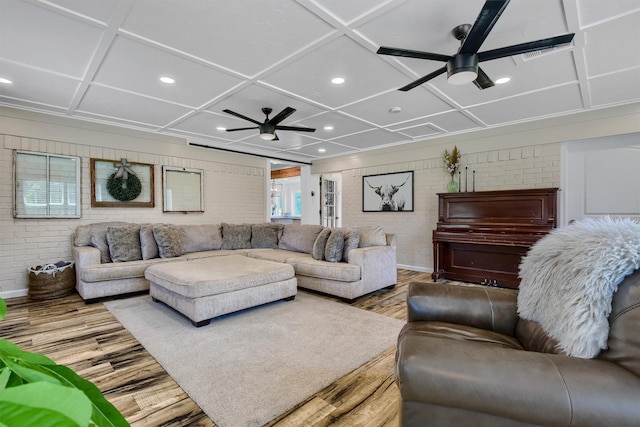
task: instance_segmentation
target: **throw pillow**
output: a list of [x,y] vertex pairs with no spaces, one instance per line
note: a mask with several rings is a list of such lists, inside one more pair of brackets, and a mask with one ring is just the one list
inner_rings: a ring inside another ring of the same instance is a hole
[[75,233],[74,246],[93,246],[91,238],[91,232],[94,230],[98,231],[101,230],[106,232],[106,228],[109,226],[127,225],[129,223],[122,221],[114,221],[110,222],[106,222],[94,223],[86,225],[81,225],[76,227]]
[[164,225],[155,225],[153,228],[153,232],[158,248],[159,254],[161,258],[169,258],[181,256],[184,253],[182,237],[183,239],[183,230],[177,226],[169,224]]
[[315,241],[318,235],[324,227],[320,225],[302,224],[286,224],[284,226],[282,235],[277,246],[281,249],[297,252],[312,254]]
[[351,250],[358,248],[360,239],[359,231],[357,230],[352,229],[344,231],[344,246],[342,258],[344,262],[348,262],[348,255]]
[[143,260],[151,259],[159,257],[158,247],[155,238],[153,234],[153,229],[154,225],[148,223],[146,224],[141,224],[140,229],[140,236],[141,254]]
[[282,228],[282,224],[272,223],[266,223],[262,224],[253,224],[251,232],[251,248],[278,248],[278,236]]
[[185,225],[181,226],[184,232],[183,248],[185,253],[213,250],[219,250],[222,246],[223,241],[221,228],[219,224],[204,224],[200,225]]
[[359,247],[363,248],[373,246],[383,246],[387,245],[385,232],[381,226],[363,226],[358,228],[359,234],[360,236]]
[[106,234],[109,248],[110,256],[113,262],[120,262],[133,261],[142,259],[140,239],[140,226],[136,225],[129,225],[127,226],[107,227],[107,232]]
[[338,228],[334,228],[336,229],[332,229],[328,239],[327,240],[324,253],[324,257],[326,261],[333,262],[337,262],[341,261],[343,256],[344,242],[344,234],[342,230]]
[[331,232],[331,228],[327,227],[322,230],[317,236],[314,242],[312,250],[312,257],[317,260],[323,260],[324,258],[325,249],[327,241]]
[[251,248],[251,224],[240,224],[242,225],[222,223],[222,250],[247,249]]
[[108,244],[106,235],[107,233],[106,226],[104,229],[100,228],[95,228],[90,230],[90,236],[91,246],[95,247],[100,251],[100,255],[101,263],[111,263],[111,259]]

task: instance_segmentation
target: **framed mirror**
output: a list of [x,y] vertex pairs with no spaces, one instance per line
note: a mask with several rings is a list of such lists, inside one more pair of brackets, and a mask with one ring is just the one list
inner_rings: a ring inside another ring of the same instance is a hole
[[180,212],[184,213],[195,212],[204,212],[203,187],[203,170],[178,167],[162,166],[163,182],[163,212]]

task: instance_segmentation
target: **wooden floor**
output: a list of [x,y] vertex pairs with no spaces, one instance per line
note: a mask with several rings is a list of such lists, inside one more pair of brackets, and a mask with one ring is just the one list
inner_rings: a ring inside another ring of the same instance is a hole
[[[0,324],[0,337],[11,340],[25,350],[43,353],[58,363],[69,366],[85,378],[94,382],[111,402],[118,408],[133,426],[216,426],[137,341],[101,303],[86,305],[77,294],[49,301],[29,301],[26,297],[7,300],[8,315]],[[331,424],[339,426],[398,426],[398,394],[393,377],[395,348],[390,348],[361,367],[340,379],[268,424],[272,426],[323,426]],[[353,302],[353,306],[402,320],[406,319],[405,299],[408,283],[412,281],[430,281],[430,274],[398,269],[398,284],[395,289],[379,291]]]

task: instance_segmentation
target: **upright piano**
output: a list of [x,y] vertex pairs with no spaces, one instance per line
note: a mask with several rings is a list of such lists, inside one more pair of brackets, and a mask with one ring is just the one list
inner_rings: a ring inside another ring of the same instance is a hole
[[433,280],[448,279],[516,289],[519,285],[518,270],[521,259],[532,245],[557,225],[557,188],[447,193],[438,193],[439,211],[437,227],[433,232],[434,273],[432,275]]

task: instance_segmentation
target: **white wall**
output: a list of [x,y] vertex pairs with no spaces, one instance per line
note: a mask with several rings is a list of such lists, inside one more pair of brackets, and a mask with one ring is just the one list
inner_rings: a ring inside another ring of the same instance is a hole
[[[77,225],[100,221],[119,220],[135,222],[200,223],[225,223],[264,222],[266,199],[265,185],[267,173],[264,159],[187,146],[184,140],[166,137],[40,115],[9,109],[0,109],[0,265],[4,266],[0,281],[0,297],[25,296],[28,283],[27,267],[62,260],[71,260],[70,235]],[[81,160],[82,217],[78,219],[13,219],[13,150],[21,150],[78,156]],[[90,158],[118,160],[123,157],[133,162],[155,164],[155,208],[90,208]],[[204,169],[204,191],[205,213],[183,214],[162,212],[162,165]]]
[[[420,142],[314,162],[312,169],[313,174],[336,171],[342,171],[343,225],[347,227],[363,225],[383,225],[386,230],[396,234],[398,239],[398,263],[402,267],[423,271],[433,271],[432,231],[437,226],[437,193],[445,192],[449,176],[443,168],[442,155],[445,148],[451,150],[455,144],[462,152],[463,175],[465,166],[469,166],[469,190],[471,190],[471,171],[476,169],[476,191],[488,190],[559,187],[561,182],[561,147],[563,142],[579,139],[606,137],[613,135],[640,131],[640,105],[632,105],[499,128],[441,138],[437,140]],[[362,212],[362,176],[366,175],[405,171],[414,170],[414,212]]]

